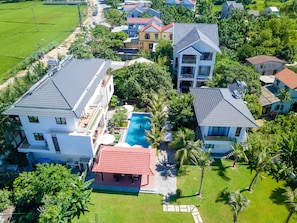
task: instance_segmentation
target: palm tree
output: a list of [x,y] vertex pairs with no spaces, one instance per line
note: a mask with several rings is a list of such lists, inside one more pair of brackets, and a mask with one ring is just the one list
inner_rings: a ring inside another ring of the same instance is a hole
[[248,188],[249,191],[251,191],[253,186],[256,186],[258,178],[260,173],[264,171],[268,171],[272,169],[275,169],[276,167],[274,160],[275,157],[273,157],[270,148],[261,145],[259,149],[260,150],[255,151],[252,158],[251,162],[249,163],[251,167],[251,171],[252,170],[254,169],[256,172],[255,176],[253,177],[251,182]]
[[290,219],[293,214],[293,213],[297,213],[297,189],[296,187],[294,191],[289,187],[287,187],[286,190],[283,195],[284,195],[285,199],[286,197],[285,203],[289,211],[289,213],[285,221],[285,223],[288,223]]
[[280,100],[280,105],[276,116],[278,116],[278,115],[283,104],[288,101],[291,101],[291,96],[288,89],[280,89],[280,93],[276,96],[278,96]]
[[236,161],[237,162],[242,159],[244,159],[247,163],[248,161],[248,159],[245,153],[245,150],[242,144],[233,143],[235,144],[231,146],[231,147],[233,151],[233,155],[234,159],[233,167],[237,166],[236,165]]
[[165,128],[163,128],[160,130],[153,122],[151,125],[151,130],[145,130],[146,134],[146,138],[149,143],[150,143],[153,148],[155,148],[159,149],[160,144],[164,137]]
[[242,195],[239,190],[232,192],[229,194],[228,201],[229,207],[230,205],[233,211],[233,222],[236,223],[239,215],[243,210],[247,208],[250,202],[247,198]]
[[195,158],[198,154],[202,143],[199,139],[198,141],[186,141],[185,146],[177,150],[175,154],[175,158],[178,162],[180,166],[183,166],[185,164],[190,164]]
[[282,141],[280,144],[280,163],[284,165],[284,169],[286,174],[289,175],[294,172],[297,168],[297,136],[296,132],[292,132],[290,135],[286,136],[284,136]]
[[200,149],[199,149],[198,153],[195,153],[193,158],[192,161],[196,166],[200,167],[201,171],[201,177],[199,191],[197,195],[200,196],[202,195],[202,186],[204,178],[205,170],[206,168],[210,166],[213,161],[214,160],[210,158],[210,152],[205,152]]
[[195,134],[193,130],[186,128],[179,128],[175,133],[173,139],[174,140],[170,142],[169,145],[170,148],[177,149],[177,150],[182,148],[186,147],[187,142],[190,141],[194,141],[195,139]]
[[151,122],[155,124],[156,126],[160,128],[160,129],[164,127],[168,116],[166,109],[166,98],[161,95],[153,94],[151,99],[148,99],[148,109],[150,113],[151,117],[150,115]]

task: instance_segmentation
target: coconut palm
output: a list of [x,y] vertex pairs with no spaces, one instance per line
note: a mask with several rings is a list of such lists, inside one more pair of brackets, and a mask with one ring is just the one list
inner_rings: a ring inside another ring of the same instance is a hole
[[276,115],[277,117],[283,104],[288,101],[291,101],[291,96],[288,89],[281,89],[279,94],[277,96],[279,97],[280,101],[280,105]]
[[162,128],[165,126],[165,123],[167,119],[166,105],[165,100],[166,102],[165,97],[161,96],[162,95],[153,94],[151,99],[148,99],[148,109],[150,113],[150,117],[151,123],[153,123],[158,127],[161,129]]
[[213,161],[214,160],[210,158],[210,152],[206,152],[202,151],[199,147],[198,153],[195,153],[193,158],[192,161],[196,166],[200,167],[201,171],[201,177],[199,190],[197,195],[201,196],[202,194],[202,186],[204,178],[206,168],[208,168],[211,164]]
[[283,163],[286,174],[289,174],[294,172],[297,168],[297,136],[296,132],[292,132],[290,135],[286,136],[283,137],[283,141],[280,144],[280,161],[282,165]]
[[271,151],[268,147],[261,145],[258,150],[255,151],[252,158],[251,162],[249,163],[251,168],[251,170],[255,170],[256,172],[255,176],[253,177],[251,182],[248,188],[249,191],[251,191],[253,186],[256,186],[258,178],[260,173],[264,171],[268,171],[276,168],[275,161]]
[[199,155],[198,154],[200,150],[201,144],[202,144],[200,140],[196,141],[186,141],[185,146],[177,150],[175,154],[175,159],[176,159],[180,166],[182,166],[185,164],[189,164],[193,161],[191,160],[195,160],[195,157]]
[[232,192],[229,194],[228,201],[229,206],[232,208],[233,212],[233,222],[236,223],[239,215],[243,210],[247,208],[250,202],[247,198],[242,195],[239,190]]
[[177,149],[177,150],[182,148],[186,147],[187,142],[191,141],[195,141],[195,134],[193,130],[186,128],[181,128],[176,131],[173,138],[173,141],[170,142],[169,145],[170,148]]
[[160,144],[162,140],[164,137],[165,128],[162,128],[161,130],[153,123],[151,123],[151,130],[145,130],[146,136],[147,141],[150,143],[153,148],[155,148],[159,149]]
[[292,188],[288,187],[286,188],[286,192],[284,192],[283,196],[286,198],[285,203],[289,211],[289,213],[285,221],[285,223],[288,223],[293,214],[296,213],[297,215],[297,188],[294,189],[296,190],[292,190]]
[[237,166],[236,165],[236,162],[241,161],[239,160],[244,159],[247,163],[248,161],[248,159],[245,153],[245,150],[242,144],[233,143],[235,144],[231,146],[231,147],[233,151],[233,155],[234,159],[233,167]]

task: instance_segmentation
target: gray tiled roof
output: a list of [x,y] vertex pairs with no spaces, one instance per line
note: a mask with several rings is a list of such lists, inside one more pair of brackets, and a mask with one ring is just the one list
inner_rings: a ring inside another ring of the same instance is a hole
[[178,23],[174,23],[173,27],[173,43],[177,50],[177,52],[193,44],[198,41],[202,41],[209,45],[215,50],[218,52],[221,52],[218,46],[219,46],[218,28],[216,24],[190,24]]
[[232,97],[230,91],[226,88],[190,88],[190,92],[194,97],[194,107],[197,120],[200,126],[209,126],[232,127],[258,127],[255,120],[245,104],[238,100]]
[[108,68],[110,67],[111,61],[100,59],[91,59],[73,59],[66,64],[57,73],[40,83],[35,85],[7,110],[3,114],[22,115],[50,116],[73,117],[79,117],[100,82],[105,75]]

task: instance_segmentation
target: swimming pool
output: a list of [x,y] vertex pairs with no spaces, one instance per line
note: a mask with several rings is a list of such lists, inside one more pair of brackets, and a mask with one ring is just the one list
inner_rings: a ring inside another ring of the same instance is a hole
[[148,148],[150,144],[148,143],[146,139],[146,135],[145,130],[149,130],[151,129],[150,124],[149,116],[151,116],[147,113],[132,113],[131,120],[130,118],[130,123],[128,128],[127,133],[125,140],[128,144],[132,146],[135,145],[140,145],[144,147],[144,148]]

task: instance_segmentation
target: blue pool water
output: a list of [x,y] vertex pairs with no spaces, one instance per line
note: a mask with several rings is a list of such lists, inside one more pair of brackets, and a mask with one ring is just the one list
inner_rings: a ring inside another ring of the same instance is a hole
[[150,144],[148,143],[146,139],[146,135],[145,130],[150,130],[150,122],[149,117],[150,115],[146,113],[132,113],[132,114],[125,141],[126,142],[130,145],[132,146],[137,144],[143,146],[144,148],[148,148]]

